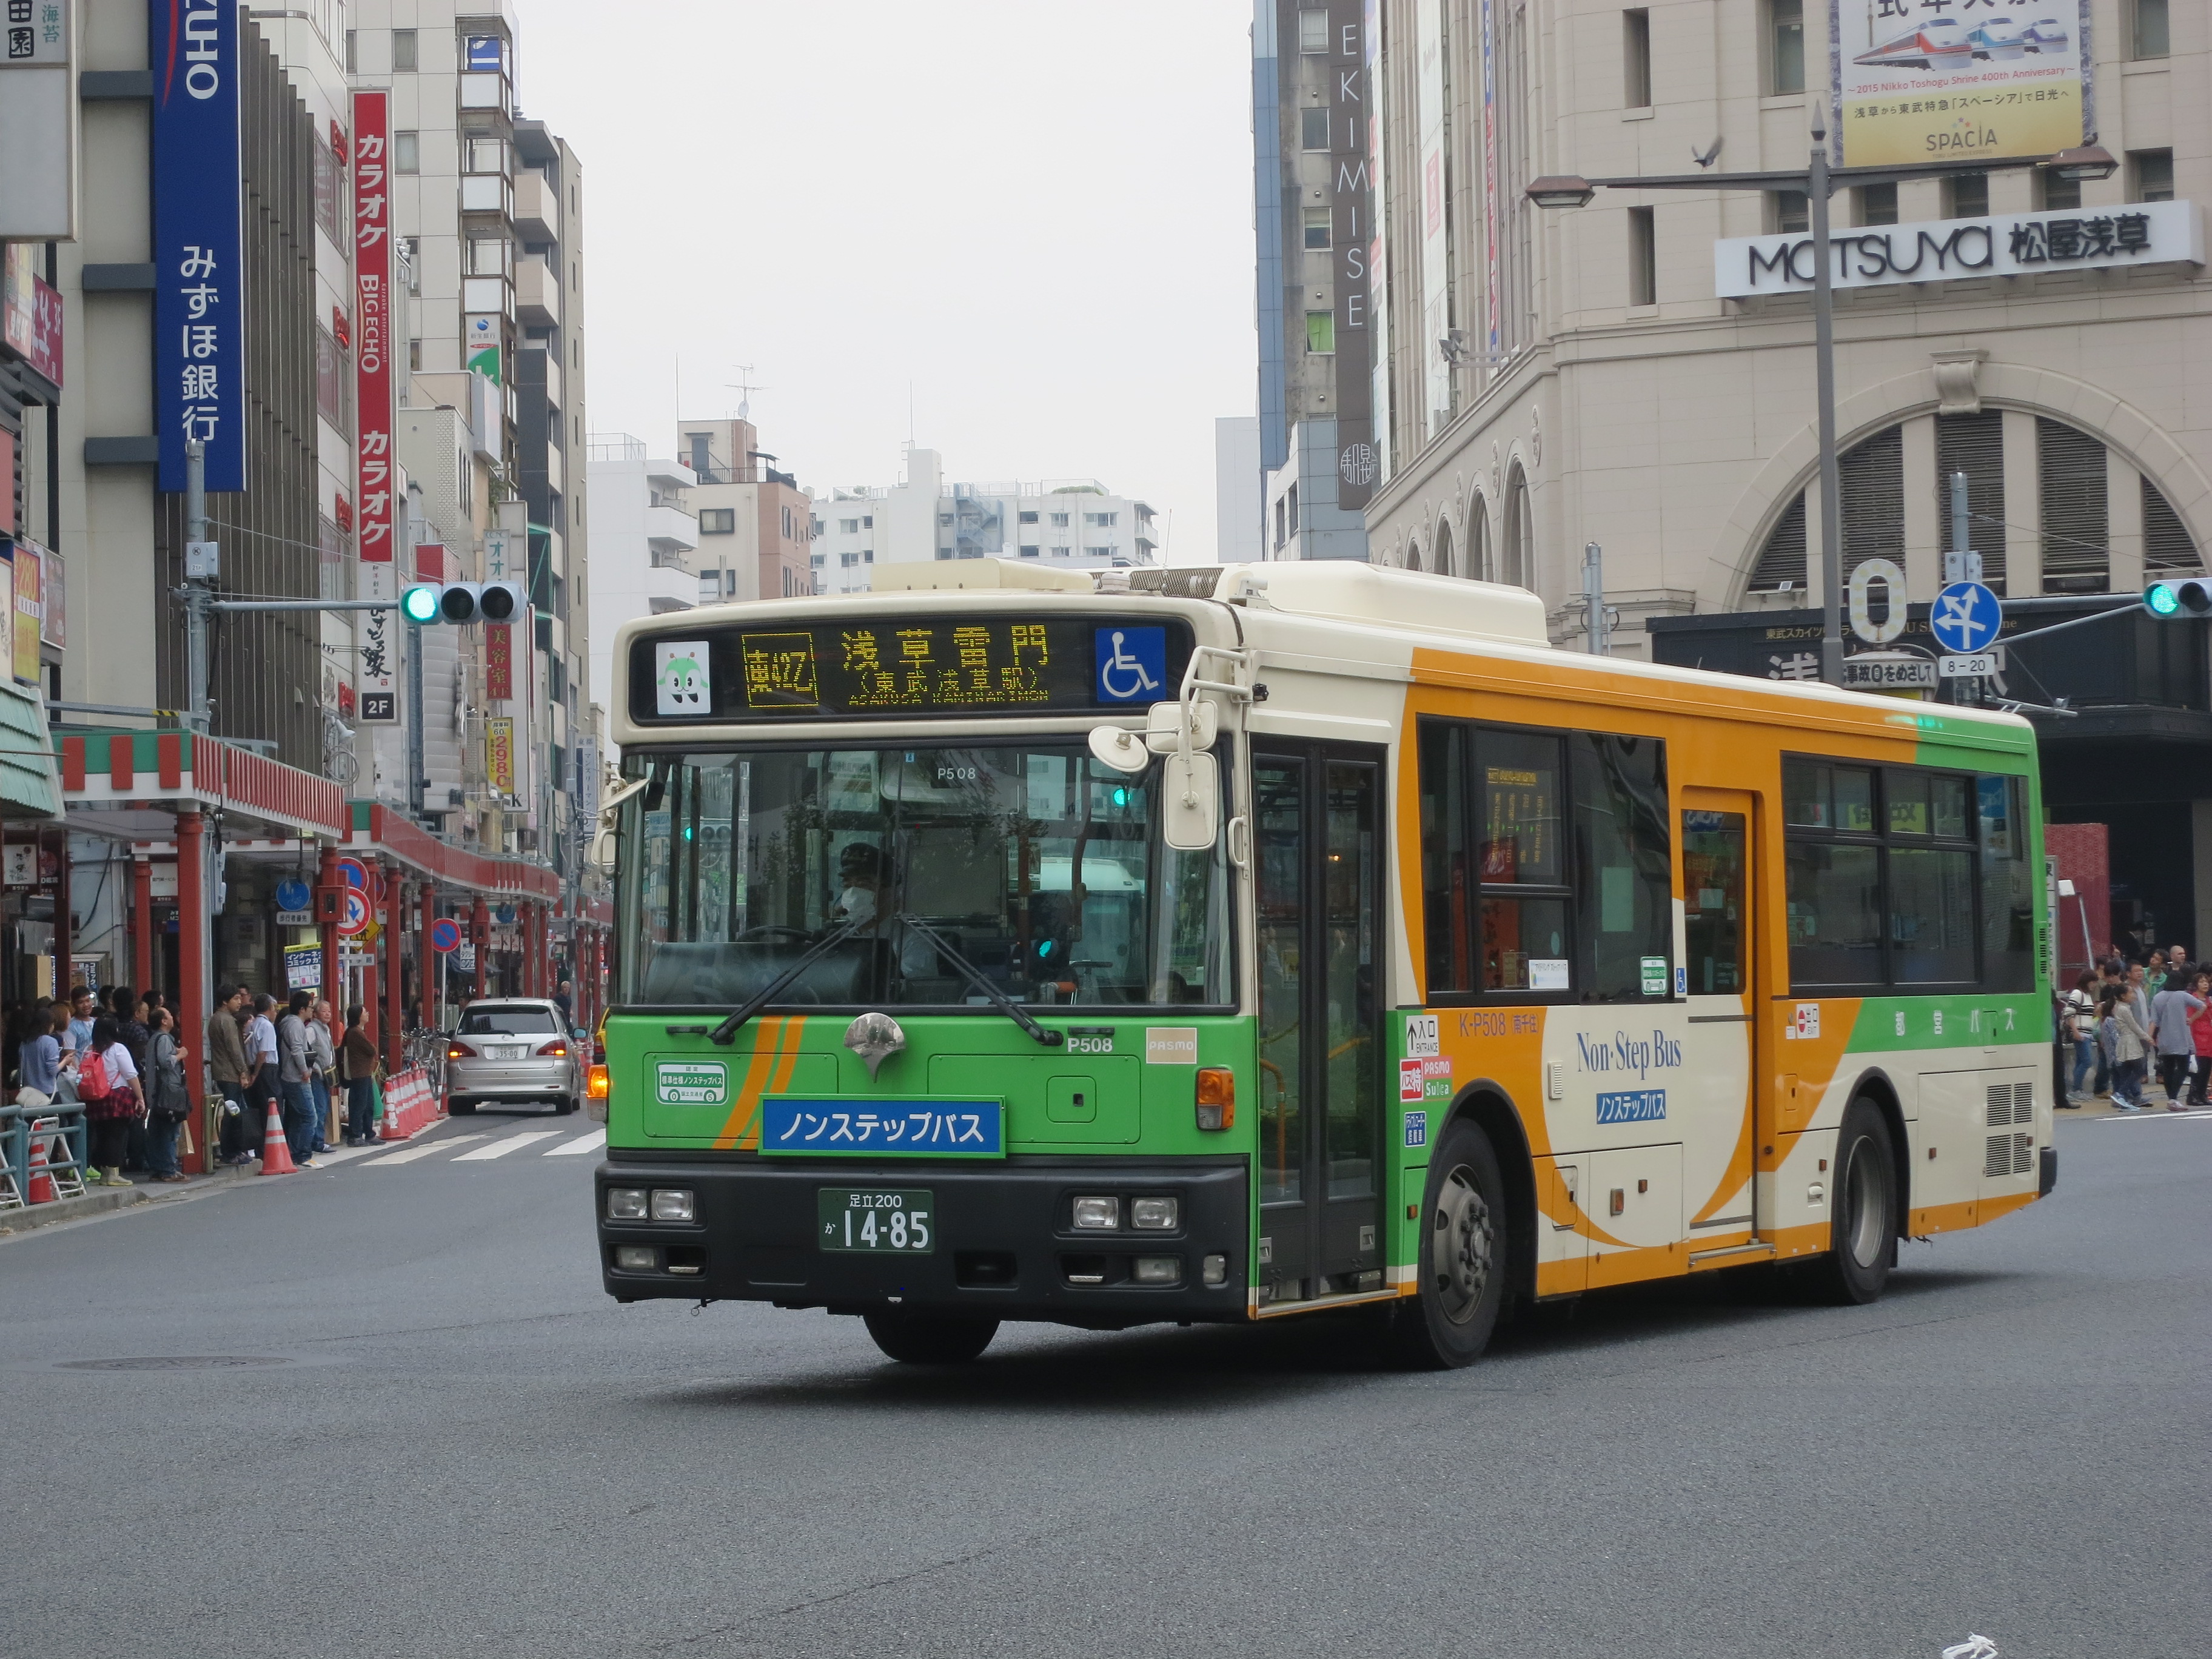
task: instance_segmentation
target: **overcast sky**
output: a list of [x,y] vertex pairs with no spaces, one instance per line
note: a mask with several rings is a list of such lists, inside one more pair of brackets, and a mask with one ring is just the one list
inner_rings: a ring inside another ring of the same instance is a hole
[[896,483],[910,426],[918,444],[941,451],[948,481],[1094,477],[1158,508],[1176,563],[1214,558],[1213,421],[1254,410],[1248,4],[1237,0],[520,0],[520,100],[574,145],[583,164],[589,427],[641,436],[657,456],[673,453],[675,420],[735,413],[739,363],[755,366],[751,414],[769,449],[807,487]]

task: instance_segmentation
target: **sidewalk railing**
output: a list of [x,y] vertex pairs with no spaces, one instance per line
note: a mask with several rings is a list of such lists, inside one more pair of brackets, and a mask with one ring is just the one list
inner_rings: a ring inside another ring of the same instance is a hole
[[0,1106],[0,1158],[4,1159],[6,1178],[0,1184],[0,1209],[21,1207],[33,1202],[30,1182],[33,1123],[55,1119],[75,1170],[84,1169],[87,1149],[83,1108],[81,1103],[56,1103],[40,1107]]

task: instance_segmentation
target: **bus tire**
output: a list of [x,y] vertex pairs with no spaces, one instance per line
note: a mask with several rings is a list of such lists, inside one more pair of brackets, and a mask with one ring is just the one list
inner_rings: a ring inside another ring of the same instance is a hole
[[963,1364],[975,1360],[993,1340],[1000,1323],[998,1319],[888,1312],[866,1314],[863,1321],[872,1339],[887,1357],[901,1363],[916,1364]]
[[1509,1251],[1505,1186],[1491,1139],[1479,1124],[1462,1117],[1448,1128],[1431,1160],[1425,1186],[1416,1269],[1418,1294],[1397,1304],[1392,1327],[1393,1346],[1402,1363],[1421,1369],[1456,1369],[1474,1363],[1487,1346],[1505,1299]]
[[1838,1137],[1830,1200],[1832,1243],[1829,1252],[1808,1268],[1808,1286],[1820,1300],[1837,1305],[1862,1305],[1878,1300],[1896,1259],[1899,1197],[1892,1137],[1884,1115],[1874,1102],[1862,1096],[1854,1099],[1847,1109]]

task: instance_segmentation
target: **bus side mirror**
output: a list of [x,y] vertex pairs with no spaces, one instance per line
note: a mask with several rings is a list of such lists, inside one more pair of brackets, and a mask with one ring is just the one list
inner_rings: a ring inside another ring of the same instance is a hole
[[1212,848],[1218,833],[1220,806],[1218,770],[1215,756],[1203,750],[1169,755],[1164,761],[1159,785],[1163,836],[1168,846],[1177,851],[1200,852]]

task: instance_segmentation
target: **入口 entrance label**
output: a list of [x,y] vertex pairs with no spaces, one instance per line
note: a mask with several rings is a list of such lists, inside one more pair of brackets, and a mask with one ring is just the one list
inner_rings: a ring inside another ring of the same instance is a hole
[[1409,1014],[1405,1017],[1405,1053],[1409,1058],[1431,1058],[1440,1054],[1439,1018],[1433,1014]]
[[1146,1059],[1148,1063],[1196,1066],[1198,1059],[1196,1027],[1146,1027]]
[[663,1104],[698,1105],[723,1105],[729,1102],[727,1067],[720,1061],[659,1062],[655,1067],[656,1097]]

